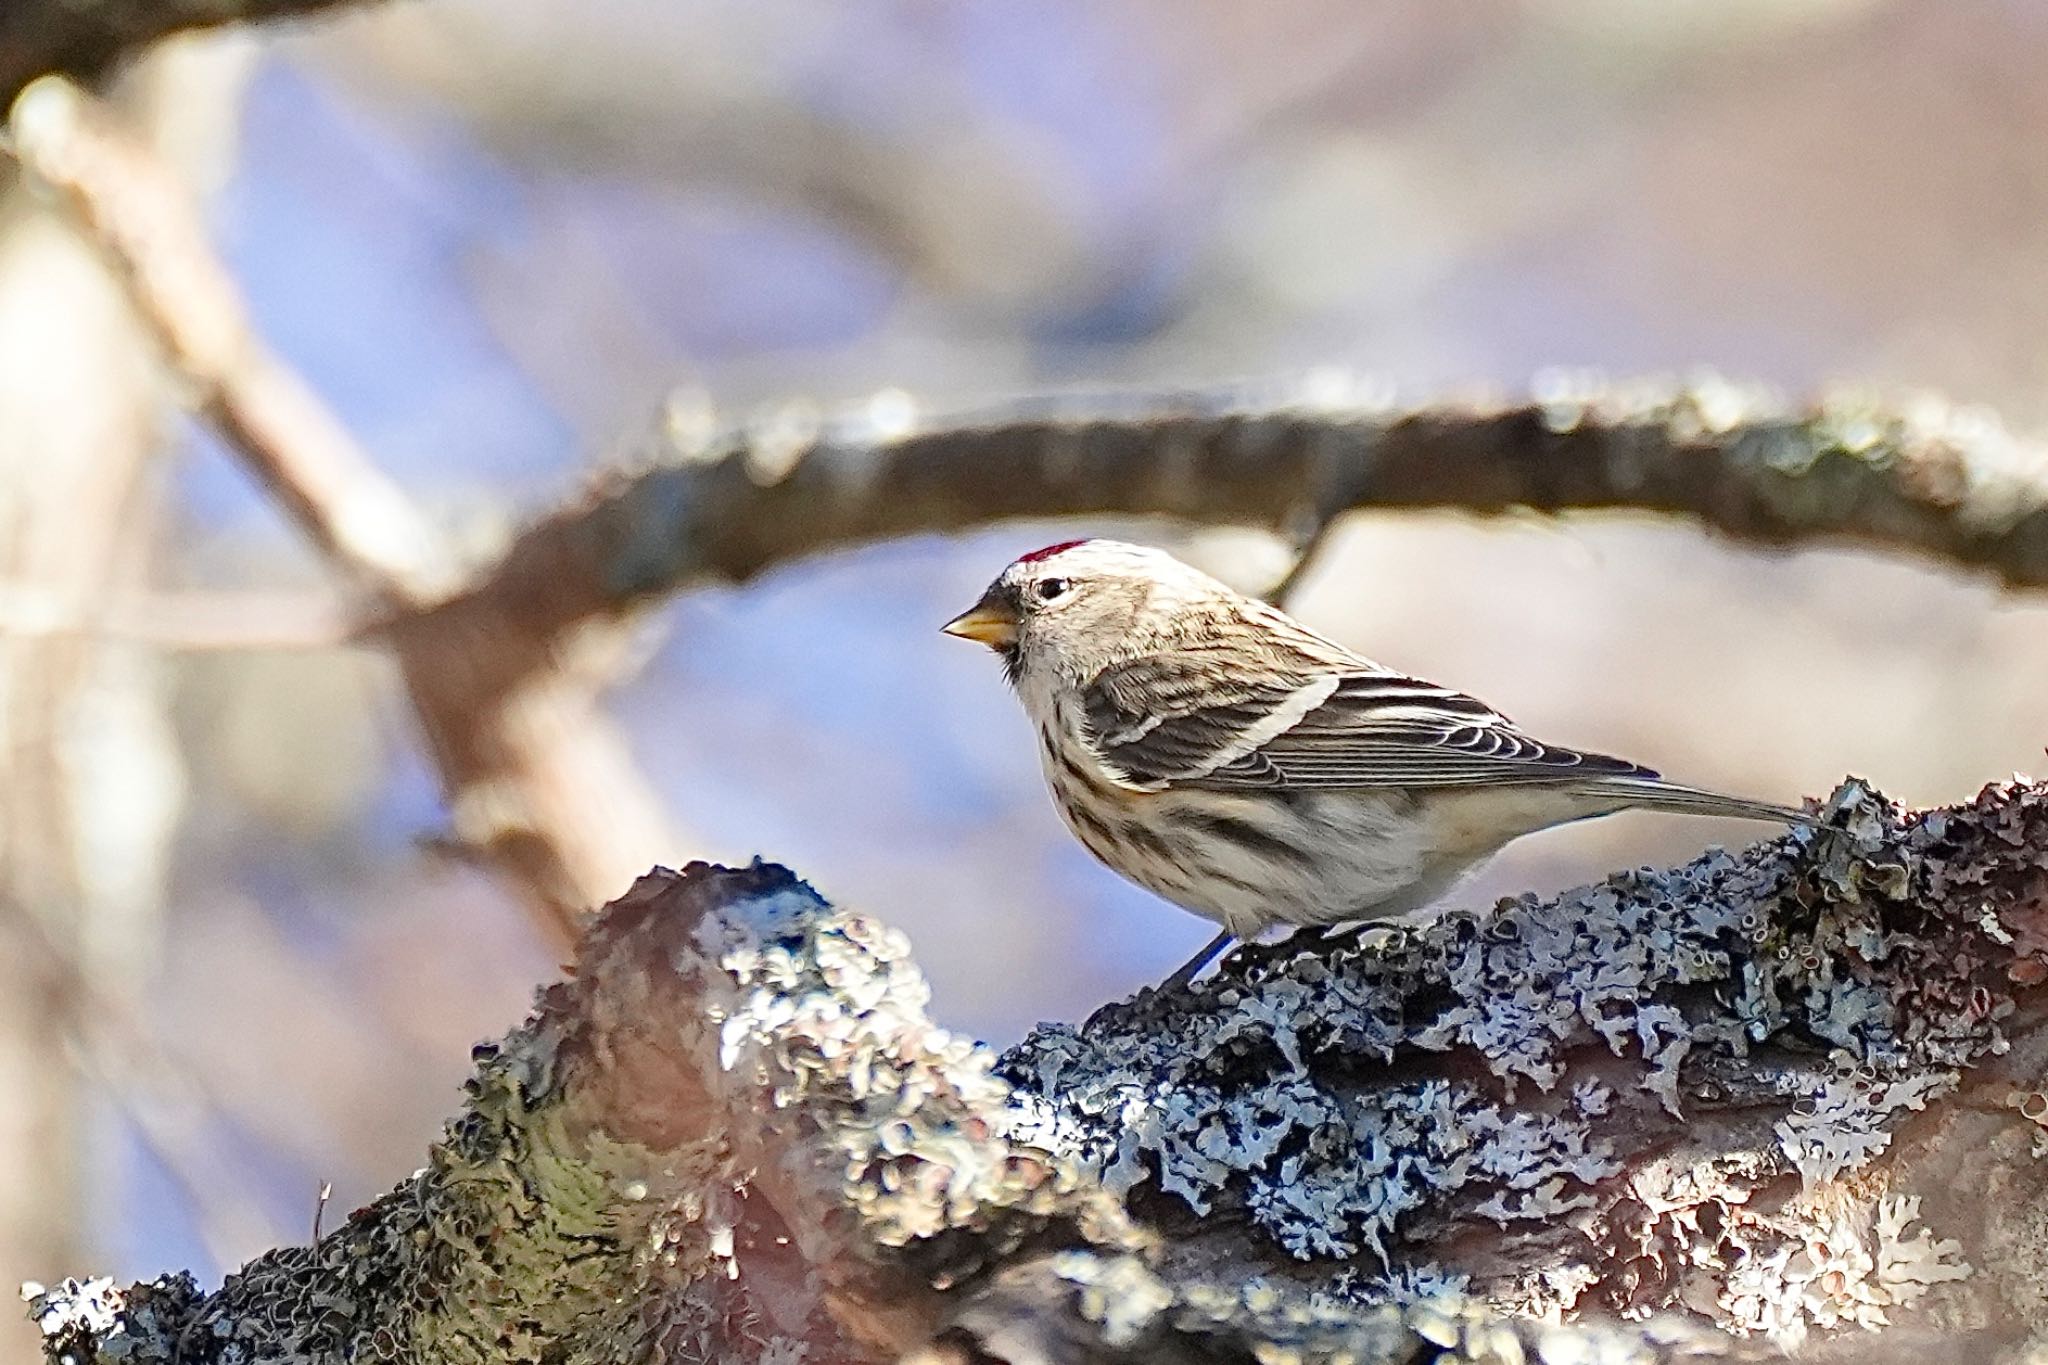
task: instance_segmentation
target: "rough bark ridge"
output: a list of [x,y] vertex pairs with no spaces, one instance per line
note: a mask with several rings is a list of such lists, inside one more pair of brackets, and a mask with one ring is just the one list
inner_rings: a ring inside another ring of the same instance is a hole
[[420,1174],[313,1246],[279,1249],[204,1295],[182,1274],[131,1287],[70,1281],[34,1300],[52,1360],[870,1360],[914,1352],[925,1361],[1664,1359],[1741,1356],[1801,1342],[1866,1360],[1945,1350],[2018,1359],[2045,1308],[2038,1268],[2047,1252],[2048,786],[2004,784],[1963,808],[1906,816],[1852,781],[1829,803],[1829,827],[1488,912],[1240,953],[1209,983],[1112,1005],[1079,1028],[1049,1024],[1001,1060],[933,1026],[903,939],[769,866],[653,873],[600,916],[571,979],[545,990],[528,1024],[479,1054],[468,1103]]

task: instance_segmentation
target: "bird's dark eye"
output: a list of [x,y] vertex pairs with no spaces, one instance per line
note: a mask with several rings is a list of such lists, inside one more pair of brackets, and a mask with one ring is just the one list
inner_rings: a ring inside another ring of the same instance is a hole
[[1050,577],[1039,581],[1036,588],[1037,596],[1042,600],[1050,601],[1065,595],[1071,586],[1068,579],[1056,577]]

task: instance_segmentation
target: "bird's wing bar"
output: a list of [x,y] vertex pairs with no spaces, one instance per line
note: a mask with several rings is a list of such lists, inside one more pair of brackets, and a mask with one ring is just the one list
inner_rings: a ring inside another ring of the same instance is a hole
[[1247,749],[1248,743],[1306,713],[1308,697],[1295,700],[1314,679],[1282,677],[1250,682],[1241,671],[1221,672],[1198,660],[1149,655],[1107,670],[1082,692],[1087,739],[1101,761],[1135,785],[1154,788],[1175,785],[1213,770]]
[[1541,743],[1475,698],[1392,672],[1299,675],[1258,669],[1256,683],[1240,672],[1220,677],[1199,663],[1154,656],[1109,669],[1085,694],[1090,737],[1102,759],[1140,786],[1233,790],[1524,784],[1606,778],[1655,779],[1655,772],[1622,760]]

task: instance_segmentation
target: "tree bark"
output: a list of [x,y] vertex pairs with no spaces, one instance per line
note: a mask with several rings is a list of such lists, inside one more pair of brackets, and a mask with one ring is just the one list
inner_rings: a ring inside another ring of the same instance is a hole
[[1766,393],[1722,383],[1552,386],[1525,401],[1393,404],[1360,380],[1323,376],[1253,389],[1041,399],[982,412],[924,415],[907,395],[892,392],[829,422],[801,406],[729,429],[694,416],[671,420],[643,468],[618,472],[585,496],[538,519],[489,572],[440,610],[456,614],[516,601],[531,622],[562,630],[698,581],[743,579],[798,558],[894,536],[961,531],[1010,519],[1095,515],[1165,515],[1196,523],[1259,526],[1301,539],[1345,511],[1442,507],[1482,514],[1626,509],[1680,516],[1737,541],[1770,546],[1835,539],[1930,555],[2022,587],[2048,587],[2048,450],[2006,434],[1992,419],[1930,400],[1901,408],[1848,399],[1790,408]]
[[1809,1357],[2019,1359],[2039,1342],[2048,1205],[2048,786],[2008,783],[1961,808],[1906,815],[1852,780],[1828,804],[1825,827],[1541,900],[1238,952],[1212,980],[1115,1004],[1081,1026],[1046,1025],[1001,1059],[932,1025],[902,937],[768,866],[652,873],[594,922],[572,977],[544,991],[528,1024],[480,1051],[469,1100],[420,1174],[313,1246],[279,1249],[205,1296],[178,1274],[126,1289],[72,1281],[35,1300],[52,1361],[360,1358],[1027,1361],[1420,1360],[1454,1347],[1470,1360],[1742,1358],[1804,1344]]

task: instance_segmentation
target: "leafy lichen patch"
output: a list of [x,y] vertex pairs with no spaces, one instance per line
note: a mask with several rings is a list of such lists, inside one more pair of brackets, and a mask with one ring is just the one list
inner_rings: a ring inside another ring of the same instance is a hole
[[[1849,1215],[1876,1265],[1882,1243],[1944,1284],[1963,1272],[1932,1230],[1906,1236],[1879,1185],[1846,1197],[1847,1216],[1797,1198],[1867,1169],[1892,1143],[1902,1122],[1960,1084],[1968,1067],[2004,1052],[2013,991],[2048,978],[2048,916],[2040,850],[2048,845],[2048,799],[2032,786],[1998,786],[1964,809],[1910,818],[1854,780],[1824,807],[1821,824],[1734,853],[1716,850],[1670,872],[1632,871],[1554,898],[1516,897],[1491,910],[1240,951],[1208,982],[1177,993],[1144,992],[1078,1026],[1045,1024],[1003,1058],[1000,1073],[1019,1088],[1017,1133],[1084,1162],[1166,1227],[1174,1200],[1200,1215],[1237,1214],[1292,1258],[1398,1277],[1415,1265],[1460,1274],[1455,1229],[1483,1223],[1554,1239],[1552,1311],[1592,1294],[1619,1308],[1692,1307],[1725,1325],[1774,1332],[1866,1321],[1813,1308],[1804,1270]],[[1769,1311],[1732,1299],[1702,1305],[1689,1283],[1736,1264],[1776,1296]],[[1686,1154],[1685,1133],[1697,1115],[1761,1115],[1743,1146]],[[1674,1156],[1615,1151],[1608,1135],[1623,1131]],[[1894,1305],[1917,1297],[1911,1278],[1881,1292]],[[1618,1254],[1594,1275],[1597,1247]]]

